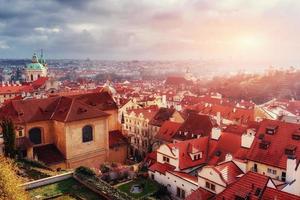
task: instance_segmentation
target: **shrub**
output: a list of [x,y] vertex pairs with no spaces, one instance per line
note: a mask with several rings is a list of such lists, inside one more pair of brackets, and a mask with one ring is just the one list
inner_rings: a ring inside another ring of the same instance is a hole
[[96,175],[94,171],[89,168],[84,166],[79,166],[81,167],[76,168],[75,172],[76,174],[80,174],[91,177]]
[[52,170],[51,168],[50,168],[44,163],[40,161],[30,159],[26,158],[21,158],[23,159],[18,159],[19,162],[22,162],[29,165],[33,167],[36,167],[45,169]]
[[22,187],[18,187],[21,183],[14,170],[15,167],[11,161],[1,156],[0,157],[0,199],[5,200],[29,200],[29,198],[28,194],[24,191]]
[[101,164],[100,167],[100,169],[102,173],[106,173],[110,171],[110,169],[107,165],[103,164]]

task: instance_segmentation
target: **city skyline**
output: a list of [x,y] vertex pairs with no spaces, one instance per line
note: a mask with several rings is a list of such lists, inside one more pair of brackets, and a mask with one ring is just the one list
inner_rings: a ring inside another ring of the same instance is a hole
[[142,60],[186,60],[190,59],[199,60],[217,59],[235,63],[239,62],[296,65],[299,61],[299,27],[299,13],[300,3],[294,0],[284,1],[267,1],[259,2],[239,0],[229,0],[215,1],[199,0],[185,1],[171,0],[154,2],[145,0],[141,1],[112,1],[104,0],[74,1],[20,1],[16,0],[12,1],[1,0],[0,17],[0,58],[28,58],[33,52],[43,48],[47,52],[46,56],[50,58],[65,58],[121,60],[137,59]]

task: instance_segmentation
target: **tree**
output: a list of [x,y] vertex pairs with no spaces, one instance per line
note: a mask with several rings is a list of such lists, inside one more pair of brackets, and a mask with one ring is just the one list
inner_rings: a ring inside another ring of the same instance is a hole
[[17,176],[16,177],[16,173],[14,170],[16,167],[10,160],[2,156],[0,156],[0,199],[3,200],[29,200],[29,196],[28,195],[22,187],[20,187],[21,182]]
[[14,125],[11,119],[7,118],[6,118],[2,120],[1,125],[2,132],[4,141],[4,155],[7,157],[14,158],[16,153],[15,142],[15,130]]

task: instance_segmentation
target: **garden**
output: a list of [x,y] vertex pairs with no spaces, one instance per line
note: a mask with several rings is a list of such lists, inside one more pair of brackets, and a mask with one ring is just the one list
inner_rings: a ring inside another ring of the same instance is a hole
[[71,178],[55,183],[40,187],[35,189],[29,190],[29,193],[32,199],[48,199],[63,200],[61,199],[68,200],[82,199],[91,200],[95,200],[104,199],[99,195],[93,192],[72,178]]
[[142,178],[138,178],[126,183],[122,184],[118,186],[118,189],[123,192],[134,198],[142,198],[149,197],[157,193],[159,189],[160,185],[155,182],[149,179],[140,177]]

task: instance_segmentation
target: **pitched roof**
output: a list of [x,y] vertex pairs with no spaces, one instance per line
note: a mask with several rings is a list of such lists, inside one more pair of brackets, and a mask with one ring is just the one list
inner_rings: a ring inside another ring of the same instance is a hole
[[23,92],[33,92],[34,90],[34,88],[30,85],[12,85],[10,86],[0,86],[0,94],[21,94]]
[[206,115],[202,115],[191,113],[190,113],[187,118],[180,127],[177,131],[174,137],[174,139],[183,140],[190,139],[194,138],[198,136],[206,136],[210,135],[213,126],[213,122],[210,117]]
[[266,187],[268,182],[270,178],[266,176],[252,172],[249,172],[243,176],[237,181],[230,185],[222,192],[218,194],[217,193],[216,199],[219,200],[229,200],[234,199],[237,197],[245,198],[245,200],[248,195],[250,200],[251,199],[259,199],[260,196],[263,192]]
[[116,103],[113,99],[111,95],[107,92],[97,92],[93,93],[89,93],[78,95],[73,96],[73,98],[75,98],[87,104],[95,107],[101,110],[105,111],[109,110],[113,110],[118,109],[118,107]]
[[[98,108],[100,107],[104,107],[106,98],[94,106],[90,105],[86,103],[88,98],[84,95],[78,96],[72,96],[64,97],[66,96],[56,97],[52,97],[44,99],[39,99],[17,100],[11,101],[4,106],[0,110],[0,118],[9,116],[16,123],[24,123],[41,121],[54,120],[58,121],[67,122],[85,119],[100,117],[105,117],[110,115]],[[100,98],[102,95],[99,95]]]
[[160,108],[156,113],[154,117],[150,120],[149,124],[152,125],[161,127],[164,122],[170,119],[175,111],[175,109],[171,108]]
[[201,188],[199,188],[193,192],[188,196],[184,199],[187,200],[207,200],[212,199],[213,196],[214,198],[214,194],[211,192],[200,187]]
[[175,167],[166,163],[163,164],[163,163],[156,162],[150,166],[149,169],[151,171],[156,172],[156,171],[162,174],[165,174],[167,170],[168,171],[171,171],[175,169]]
[[242,124],[246,124],[251,121],[254,121],[254,109],[248,109],[235,107],[233,106],[216,104],[212,105],[208,105],[204,103],[200,103],[192,106],[189,106],[188,109],[196,110],[202,114],[210,115],[215,116],[219,113],[220,113],[221,117],[228,120],[235,121],[236,121]]
[[152,108],[143,108],[133,109],[127,110],[127,113],[130,114],[132,112],[136,114],[136,116],[139,116],[141,113],[144,117],[144,118],[149,120],[149,121],[154,117],[158,110],[158,108],[156,107]]
[[[209,138],[207,137],[203,137],[196,139],[192,139],[178,142],[169,144],[166,145],[173,151],[173,148],[179,151],[179,167],[181,170],[197,166],[205,163],[207,158],[207,154],[208,142]],[[202,155],[201,159],[193,160],[191,155],[195,153],[201,153]]]
[[225,160],[226,154],[230,154],[235,158],[241,159],[243,160],[247,158],[248,149],[241,147],[241,135],[233,132],[225,132],[223,131],[218,141],[214,140],[210,140],[209,147],[209,151],[208,160],[209,164],[214,165],[220,162]]
[[218,172],[221,176],[225,183],[229,185],[237,180],[237,176],[238,176],[244,173],[243,172],[233,161],[227,161],[229,162],[225,162],[221,163],[214,167]]
[[298,196],[288,193],[281,191],[277,189],[267,187],[262,196],[262,199],[265,200],[275,200],[273,199],[280,200],[288,200],[286,199],[295,200],[300,200],[300,196]]
[[165,121],[162,125],[158,132],[154,137],[159,140],[161,140],[167,142],[171,142],[173,141],[173,137],[174,135],[177,131],[181,125],[181,123],[174,122],[170,121]]
[[216,200],[227,200],[236,199],[236,197],[238,197],[246,199],[254,199],[273,200],[275,199],[280,200],[284,200],[288,199],[299,200],[300,198],[300,197],[295,195],[284,192],[277,189],[268,187],[267,183],[272,180],[268,177],[257,173],[251,172],[249,172],[244,175],[237,181],[227,187],[224,191],[216,195]]
[[[260,124],[256,137],[248,154],[247,157],[250,160],[279,168],[286,169],[286,164],[288,156],[287,153],[288,148],[293,148],[291,151],[297,159],[300,159],[300,145],[299,141],[295,138],[293,140],[293,135],[300,134],[300,125],[298,124],[287,123],[282,121],[270,120],[264,119]],[[268,129],[274,129],[274,134],[267,134]]]

